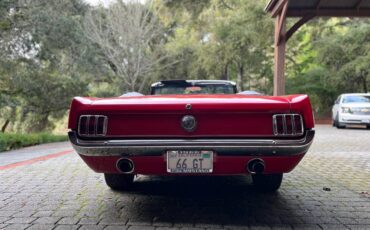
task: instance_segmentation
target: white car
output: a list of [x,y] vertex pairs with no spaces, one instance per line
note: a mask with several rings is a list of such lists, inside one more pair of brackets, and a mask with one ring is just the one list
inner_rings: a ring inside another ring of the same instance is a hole
[[370,129],[370,93],[354,93],[352,94],[343,94],[338,97],[332,109],[332,114],[333,126],[340,128],[344,128],[348,125],[366,125],[367,128]]

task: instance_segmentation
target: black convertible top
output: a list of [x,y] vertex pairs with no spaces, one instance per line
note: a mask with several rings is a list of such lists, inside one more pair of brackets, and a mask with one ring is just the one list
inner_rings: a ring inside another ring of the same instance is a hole
[[181,87],[201,86],[210,85],[219,85],[230,86],[234,88],[234,93],[238,92],[237,91],[235,82],[231,81],[223,80],[164,80],[152,84],[151,87],[151,95],[155,94],[156,89],[157,89],[168,86]]
[[164,80],[152,84],[151,87],[158,87],[166,85],[171,85],[188,86],[205,85],[216,84],[227,85],[231,85],[236,86],[236,83],[232,81],[222,80]]

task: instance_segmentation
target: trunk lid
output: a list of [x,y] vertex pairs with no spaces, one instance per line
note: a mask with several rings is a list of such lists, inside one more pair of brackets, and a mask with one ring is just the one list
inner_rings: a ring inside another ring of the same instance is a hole
[[[273,136],[272,119],[273,115],[279,113],[289,113],[290,109],[290,104],[288,99],[279,97],[239,95],[173,95],[169,96],[151,96],[125,97],[104,99],[84,98],[80,100],[85,105],[80,107],[77,115],[91,114],[104,115],[108,116],[108,126],[107,137],[128,138],[146,137],[150,138],[163,137],[175,138],[184,137],[260,137],[268,137]],[[196,119],[197,125],[195,129],[190,132],[185,130],[182,126],[182,118],[187,115],[191,115]]]

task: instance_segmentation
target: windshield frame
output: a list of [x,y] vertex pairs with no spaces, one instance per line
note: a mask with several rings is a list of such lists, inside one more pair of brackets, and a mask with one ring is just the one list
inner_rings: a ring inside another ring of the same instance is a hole
[[202,88],[207,87],[218,86],[229,87],[232,91],[232,93],[215,93],[218,94],[236,94],[237,90],[236,85],[222,82],[195,82],[181,81],[183,82],[178,81],[180,82],[175,82],[168,84],[159,84],[151,87],[151,95],[211,95],[211,93],[188,93],[190,94],[184,93],[172,93],[174,94],[168,93],[159,93],[158,90],[168,87],[175,88],[183,88],[185,93],[186,88],[196,87],[200,87]]

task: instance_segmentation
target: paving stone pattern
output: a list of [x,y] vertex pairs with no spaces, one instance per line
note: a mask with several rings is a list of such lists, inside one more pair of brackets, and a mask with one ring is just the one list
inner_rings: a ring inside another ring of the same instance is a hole
[[223,177],[148,177],[140,176],[136,178],[133,190],[128,192],[114,192],[104,184],[103,175],[91,171],[76,154],[70,154],[42,162],[0,171],[0,229],[103,229],[107,230],[120,229],[139,230],[166,229],[317,229],[370,229],[370,130],[360,129],[350,129],[340,130],[327,126],[318,126],[314,144],[299,166],[293,172],[284,175],[284,180],[279,192],[272,194],[262,194],[254,190],[249,177],[245,176]]

